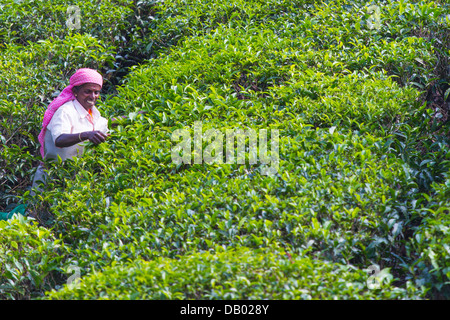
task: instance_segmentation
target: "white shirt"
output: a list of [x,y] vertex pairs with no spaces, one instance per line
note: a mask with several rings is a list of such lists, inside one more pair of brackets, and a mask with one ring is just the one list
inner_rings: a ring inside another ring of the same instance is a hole
[[76,156],[80,156],[84,151],[84,143],[82,142],[69,147],[60,148],[55,146],[55,140],[62,134],[72,134],[81,132],[98,130],[106,134],[108,131],[108,121],[103,117],[95,106],[92,109],[92,114],[93,120],[91,123],[89,114],[86,109],[75,99],[64,104],[57,109],[46,129],[44,145],[44,157],[47,159],[57,159],[58,154],[64,162],[67,158],[72,158]]

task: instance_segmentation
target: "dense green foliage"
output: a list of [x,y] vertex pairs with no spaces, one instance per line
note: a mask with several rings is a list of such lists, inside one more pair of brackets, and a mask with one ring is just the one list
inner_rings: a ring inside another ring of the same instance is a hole
[[[301,0],[165,1],[74,1],[81,13],[80,28],[72,30],[66,26],[68,4],[64,1],[25,1],[0,1],[0,137],[2,141],[0,165],[0,211],[18,202],[26,202],[39,221],[20,217],[0,222],[0,298],[11,299],[397,299],[448,298],[450,276],[448,148],[449,142],[446,96],[449,80],[450,35],[449,6],[443,2],[405,1],[381,1],[375,4],[381,12],[368,10],[372,4],[357,0],[311,1]],[[108,117],[125,116],[105,144],[88,148],[83,157],[61,163],[47,163],[51,179],[43,193],[32,197],[27,189],[39,159],[37,138],[44,109],[78,67],[89,67],[101,70],[107,80],[99,110]],[[264,175],[262,162],[241,164],[177,164],[172,161],[172,132],[183,127],[192,133],[195,121],[201,121],[204,131],[215,128],[224,134],[229,129],[280,130],[279,167],[275,176]],[[374,264],[382,269],[375,279],[376,289],[369,286],[373,278],[367,270]],[[80,271],[81,283],[65,284],[75,268]]]
[[328,263],[317,259],[295,257],[290,259],[287,255],[283,255],[283,250],[254,250],[241,247],[237,250],[218,251],[213,254],[208,252],[198,253],[182,256],[178,259],[157,259],[150,261],[135,260],[130,264],[121,265],[113,264],[100,272],[95,272],[78,286],[68,287],[50,294],[50,299],[203,299],[362,299],[374,299],[378,298],[391,299],[402,298],[406,293],[402,290],[389,287],[389,274],[384,275],[380,287],[375,290],[367,290],[365,272],[342,265]]

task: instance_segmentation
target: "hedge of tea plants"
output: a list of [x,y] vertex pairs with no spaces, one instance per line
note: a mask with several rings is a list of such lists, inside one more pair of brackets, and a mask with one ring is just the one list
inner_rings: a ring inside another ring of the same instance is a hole
[[[0,212],[25,202],[29,211],[37,215],[35,219],[19,216],[0,222],[0,297],[4,299],[432,299],[449,297],[448,138],[448,105],[450,10],[444,1],[386,1],[372,2],[343,0],[317,1],[258,0],[144,1],[31,1],[0,2],[0,111],[1,131]],[[62,162],[47,162],[50,179],[43,193],[31,196],[29,188],[39,156],[37,136],[45,107],[67,84],[69,76],[79,67],[94,67],[105,75],[105,89],[98,107],[107,118],[122,116],[106,143],[88,147],[83,157]],[[227,131],[266,133],[271,163],[261,161],[264,145],[251,149],[251,136],[247,135],[245,163],[227,162],[225,155],[236,150],[237,144],[224,144]],[[195,152],[185,154],[182,162],[174,161],[175,132],[186,131],[192,148],[213,154],[217,162],[193,162]],[[277,162],[273,143],[279,137]],[[277,169],[273,175],[265,175],[268,166]],[[196,140],[199,123],[203,134]],[[223,139],[223,149],[214,143]],[[251,151],[260,156],[254,162]]]

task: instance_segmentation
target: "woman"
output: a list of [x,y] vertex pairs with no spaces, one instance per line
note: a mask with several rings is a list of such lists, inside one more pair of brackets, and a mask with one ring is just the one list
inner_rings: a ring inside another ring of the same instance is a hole
[[[69,85],[63,90],[59,96],[50,103],[44,115],[41,131],[38,138],[41,145],[40,152],[43,159],[56,159],[60,157],[62,161],[82,154],[84,150],[82,142],[88,140],[95,144],[99,144],[106,141],[108,129],[108,121],[103,117],[95,106],[96,101],[99,97],[103,82],[102,76],[97,71],[87,68],[78,69],[70,79]],[[37,168],[32,187],[38,189],[39,182],[45,182],[46,175],[44,171],[43,162]]]

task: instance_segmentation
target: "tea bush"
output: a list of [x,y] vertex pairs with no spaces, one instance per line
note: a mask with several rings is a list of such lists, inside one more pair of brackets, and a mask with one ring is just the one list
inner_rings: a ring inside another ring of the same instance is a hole
[[[274,243],[298,247],[310,247],[311,251],[332,260],[348,263],[367,263],[378,256],[377,251],[385,251],[385,258],[397,246],[402,228],[402,208],[407,205],[407,192],[413,192],[415,185],[409,176],[405,175],[404,168],[393,156],[384,156],[386,149],[380,139],[355,134],[329,133],[304,127],[292,137],[282,137],[281,142],[279,176],[274,179],[260,176],[261,165],[246,166],[225,164],[207,166],[203,168],[177,169],[170,156],[170,136],[154,130],[141,130],[146,136],[135,137],[133,131],[120,134],[127,143],[110,144],[111,151],[106,146],[89,161],[79,161],[70,165],[77,172],[82,166],[89,174],[76,176],[73,181],[67,181],[64,194],[59,191],[48,197],[61,200],[53,207],[64,226],[63,233],[67,240],[84,239],[72,248],[78,250],[78,265],[89,268],[97,263],[102,265],[111,260],[124,260],[138,256],[150,258],[156,255],[173,255],[199,248],[207,249],[215,245],[235,244],[259,247]],[[134,145],[136,139],[147,142],[142,150],[130,150],[126,145]],[[316,221],[310,226],[309,221]],[[404,187],[397,191],[399,185]]]
[[41,295],[45,290],[49,290],[57,284],[61,282],[58,271],[60,267],[64,251],[64,245],[61,240],[56,240],[51,231],[38,226],[20,215],[7,221],[0,221],[0,231],[1,235],[0,252],[0,299],[20,299],[29,298]]
[[[63,39],[68,35],[75,33],[88,34],[102,40],[110,46],[117,46],[122,40],[122,31],[129,27],[127,17],[133,12],[132,1],[124,0],[100,1],[73,1],[69,3],[65,1],[46,1],[23,0],[21,1],[0,1],[0,20],[2,32],[0,38],[5,43],[14,43],[27,46],[32,43],[51,38]],[[76,17],[77,12],[80,16]]]
[[449,294],[447,284],[450,278],[450,274],[449,263],[450,259],[449,240],[449,228],[450,224],[449,217],[449,205],[448,201],[449,191],[449,181],[447,176],[445,182],[441,184],[434,183],[433,185],[437,194],[433,199],[428,199],[432,202],[427,208],[419,213],[424,216],[423,222],[415,231],[413,240],[411,244],[411,251],[417,252],[418,256],[414,264],[411,266],[415,272],[417,282],[432,288],[436,297],[443,298],[447,298]]
[[295,254],[291,255],[281,249],[252,249],[241,247],[235,250],[219,250],[215,252],[194,253],[175,259],[164,259],[158,258],[152,261],[136,260],[130,263],[112,265],[101,272],[93,272],[89,277],[83,278],[79,284],[67,286],[60,290],[48,293],[48,299],[216,299],[249,299],[253,300],[272,299],[370,299],[379,298],[390,299],[415,298],[414,290],[402,290],[391,286],[391,278],[388,274],[379,278],[380,287],[372,292],[366,288],[367,273],[349,266],[334,264]]
[[[396,114],[409,112],[419,94],[410,87],[400,88],[383,72],[364,73],[360,72],[349,72],[336,75],[331,65],[333,56],[327,57],[329,53],[313,51],[301,52],[296,48],[311,44],[301,38],[295,43],[288,38],[280,38],[270,31],[261,33],[257,27],[244,30],[221,27],[215,30],[209,36],[192,38],[180,45],[164,58],[154,60],[139,68],[133,68],[133,72],[126,80],[128,85],[120,87],[118,97],[113,97],[106,107],[112,107],[112,112],[129,111],[139,108],[155,110],[153,104],[170,100],[171,110],[182,104],[187,116],[192,117],[194,105],[188,106],[188,101],[180,96],[179,92],[200,96],[197,100],[207,99],[209,103],[208,115],[230,119],[236,118],[236,114],[231,111],[230,104],[238,104],[240,100],[246,100],[246,107],[259,103],[260,117],[270,122],[275,108],[280,109],[279,114],[290,112],[300,114],[305,122],[320,126],[342,125],[369,131],[383,129],[392,130]],[[328,61],[328,66],[315,66],[316,61]],[[172,84],[178,91],[174,93],[162,94],[172,89],[168,84]],[[176,121],[184,121],[178,115]]]

